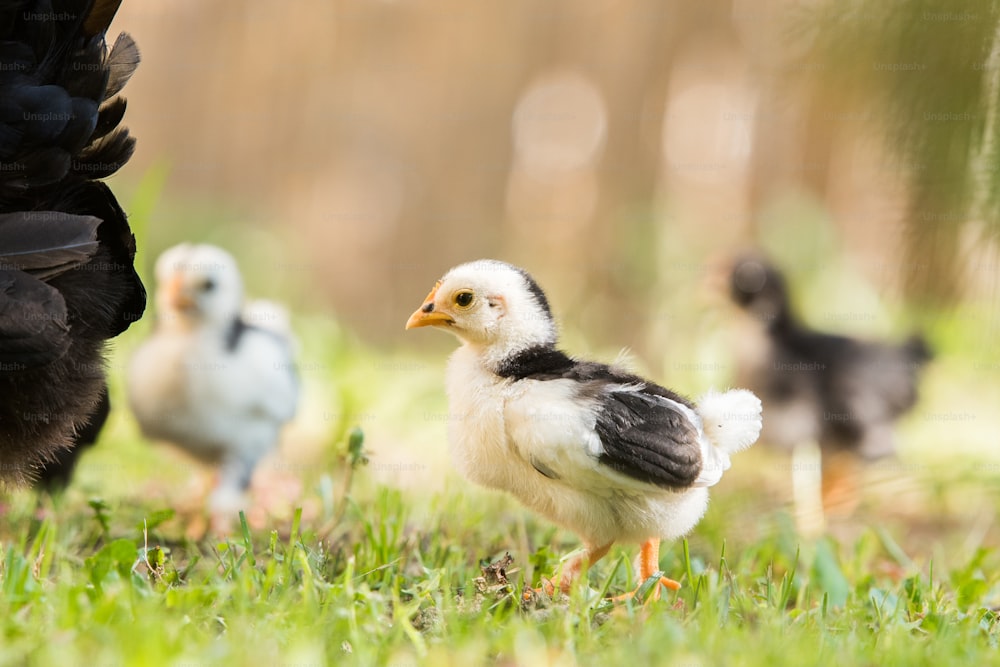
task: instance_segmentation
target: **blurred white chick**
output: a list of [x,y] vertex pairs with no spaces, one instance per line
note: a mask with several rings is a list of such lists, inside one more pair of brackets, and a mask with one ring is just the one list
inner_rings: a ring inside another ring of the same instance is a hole
[[293,342],[286,311],[272,302],[255,302],[244,307],[242,282],[236,262],[226,251],[210,245],[181,244],[164,252],[156,262],[156,327],[153,335],[138,348],[128,370],[129,403],[146,437],[171,442],[198,458],[219,465],[219,480],[207,503],[215,525],[229,521],[241,507],[256,464],[277,446],[281,429],[294,416],[298,397],[298,383],[293,357]]

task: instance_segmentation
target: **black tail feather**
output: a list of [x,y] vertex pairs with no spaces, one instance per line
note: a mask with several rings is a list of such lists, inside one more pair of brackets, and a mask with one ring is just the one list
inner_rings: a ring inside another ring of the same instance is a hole
[[75,174],[90,179],[97,180],[105,178],[117,172],[131,157],[134,151],[135,141],[131,136],[126,128],[118,127],[83,150],[71,164],[71,171]]
[[140,56],[138,47],[133,39],[127,33],[122,33],[117,38],[107,58],[106,64],[109,75],[105,92],[105,99],[110,99],[119,93],[124,87],[136,70],[140,61]]
[[100,108],[96,125],[91,136],[94,138],[102,138],[118,127],[124,116],[127,106],[127,102],[125,98],[121,97],[116,97],[102,104]]
[[81,265],[93,257],[98,248],[97,229],[101,222],[98,218],[55,211],[32,211],[0,214],[0,264],[7,270],[15,269],[27,272],[39,279],[45,279]]
[[122,0],[66,0],[62,2],[24,0],[0,4],[0,53],[6,66],[0,73],[0,162],[0,209],[9,197],[13,206],[23,190],[51,185],[73,175],[89,180],[103,178],[116,172],[132,155],[134,142],[122,124],[125,102],[116,98],[139,65],[139,51],[132,37],[122,34],[109,51],[104,34]]

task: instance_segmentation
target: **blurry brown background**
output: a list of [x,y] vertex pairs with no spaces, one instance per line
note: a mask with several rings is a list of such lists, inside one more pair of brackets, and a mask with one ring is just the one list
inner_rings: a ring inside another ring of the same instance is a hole
[[[280,455],[265,471],[294,480],[339,475],[348,429],[363,428],[371,480],[426,490],[448,483],[443,364],[455,340],[426,331],[403,333],[404,322],[439,277],[453,265],[483,256],[503,259],[528,268],[549,294],[568,352],[608,362],[628,347],[636,370],[690,396],[733,384],[753,327],[727,302],[724,278],[727,258],[749,246],[763,247],[788,275],[796,309],[812,328],[892,342],[921,331],[936,351],[921,388],[921,401],[900,425],[900,457],[868,468],[874,506],[918,514],[931,510],[994,527],[1000,400],[1000,263],[996,251],[1000,228],[1000,1],[954,0],[944,9],[927,0],[832,1],[469,0],[144,0],[125,3],[111,28],[134,35],[144,60],[127,88],[127,123],[138,140],[137,153],[113,184],[139,238],[139,265],[152,292],[151,264],[162,250],[181,241],[205,241],[228,248],[239,260],[250,295],[287,302],[295,318],[304,401]],[[103,489],[108,470],[141,495],[143,481],[168,469],[190,474],[145,445],[126,411],[117,411],[120,449],[98,448],[88,462],[92,487]],[[788,460],[752,465],[757,448],[737,468],[750,471],[748,487],[790,490]],[[132,349],[149,333],[156,312],[116,340],[111,376],[120,379]]]
[[[125,192],[144,178],[165,177],[141,234],[147,267],[162,248],[190,237],[236,249],[256,293],[278,290],[297,308],[328,309],[369,340],[398,344],[406,316],[447,267],[487,255],[525,265],[556,296],[556,309],[592,340],[630,346],[643,356],[668,345],[678,308],[694,302],[675,295],[699,292],[724,253],[756,243],[765,245],[796,276],[836,265],[841,289],[875,296],[837,312],[856,330],[900,298],[913,274],[926,276],[910,296],[942,282],[932,270],[940,264],[954,275],[956,252],[963,264],[988,268],[957,277],[960,294],[994,299],[997,273],[990,246],[956,234],[957,251],[928,242],[915,253],[907,234],[906,168],[879,140],[883,128],[805,47],[814,3],[627,0],[509,2],[341,0],[247,1],[150,0],[125,4],[112,29],[133,33],[144,60],[129,88],[127,121],[139,140],[137,154],[119,181]],[[890,329],[894,332],[921,325],[919,314]]]

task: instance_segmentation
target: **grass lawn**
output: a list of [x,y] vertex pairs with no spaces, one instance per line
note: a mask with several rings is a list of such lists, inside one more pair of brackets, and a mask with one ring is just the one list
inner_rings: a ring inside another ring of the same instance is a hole
[[[351,502],[335,532],[323,539],[297,519],[271,530],[240,529],[228,540],[185,541],[156,523],[171,514],[159,504],[44,506],[48,517],[39,521],[32,499],[19,496],[7,510],[8,525],[21,527],[5,542],[2,570],[2,664],[181,665],[343,665],[596,664],[747,665],[872,664],[996,664],[1000,591],[996,551],[978,548],[942,563],[916,547],[909,553],[891,535],[904,527],[863,528],[850,543],[826,538],[804,545],[789,527],[742,511],[735,499],[718,503],[697,535],[663,554],[662,567],[685,586],[655,602],[611,604],[603,596],[632,588],[629,548],[616,550],[590,572],[589,587],[579,587],[570,598],[519,602],[524,574],[553,571],[560,551],[573,549],[572,538],[524,515],[507,501],[458,490],[423,500],[384,487],[365,499]],[[483,578],[480,560],[500,557],[507,549],[516,555],[507,587]],[[729,541],[722,537],[734,523],[759,525],[762,537]],[[931,535],[913,543],[933,545]]]
[[[855,518],[832,523],[823,538],[805,539],[796,533],[789,509],[788,460],[759,448],[743,453],[714,493],[708,515],[684,543],[665,545],[660,566],[684,587],[657,600],[612,604],[605,597],[632,589],[634,545],[616,546],[569,598],[521,600],[522,587],[556,571],[561,557],[579,546],[575,537],[526,512],[510,499],[474,488],[449,471],[444,446],[442,363],[452,341],[404,357],[367,349],[325,319],[299,321],[306,401],[280,458],[267,463],[265,473],[293,490],[267,517],[253,514],[227,538],[188,538],[193,495],[187,482],[194,465],[142,440],[124,406],[122,386],[112,386],[117,409],[100,444],[84,456],[76,481],[64,495],[53,499],[18,490],[5,496],[0,530],[0,665],[480,665],[830,665],[998,664],[1000,589],[996,488],[1000,465],[975,453],[974,443],[996,441],[991,410],[998,389],[966,362],[943,362],[930,376],[922,407],[902,425],[903,456],[869,470],[864,503]],[[131,347],[143,336],[144,321],[120,340],[110,366],[116,383]],[[365,464],[350,465],[350,432],[363,430]],[[514,558],[503,579],[485,577],[483,567],[509,553]],[[946,420],[960,409],[977,419]]]

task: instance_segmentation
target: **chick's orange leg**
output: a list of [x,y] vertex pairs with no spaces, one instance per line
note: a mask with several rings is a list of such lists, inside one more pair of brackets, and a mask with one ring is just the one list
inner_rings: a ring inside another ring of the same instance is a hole
[[573,585],[585,567],[589,567],[606,555],[613,543],[595,547],[588,545],[583,552],[565,563],[557,576],[550,580],[543,577],[542,584],[535,592],[544,592],[549,595],[553,595],[557,587],[565,594],[569,593]]
[[[651,538],[642,545],[640,553],[640,576],[641,580],[640,584],[660,570],[659,565],[659,556],[660,538]],[[661,577],[660,582],[661,585],[672,590],[677,590],[681,588],[681,583],[666,577]],[[660,594],[658,586],[654,595]]]
[[[660,538],[651,538],[642,544],[639,559],[639,585],[635,590],[614,598],[615,601],[620,602],[633,598],[644,583],[659,571],[659,556]],[[653,590],[652,599],[659,599],[661,586],[674,590],[681,588],[681,584],[673,579],[661,576],[659,583]]]
[[848,517],[855,511],[860,504],[861,497],[860,488],[861,466],[857,455],[851,452],[822,452],[822,500],[824,511],[828,516],[837,517]]

